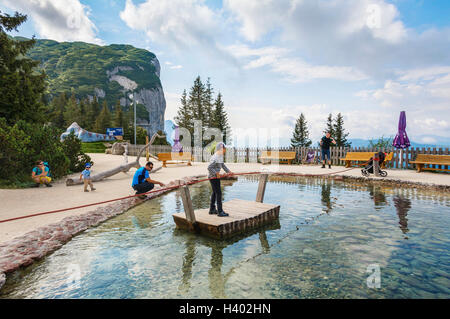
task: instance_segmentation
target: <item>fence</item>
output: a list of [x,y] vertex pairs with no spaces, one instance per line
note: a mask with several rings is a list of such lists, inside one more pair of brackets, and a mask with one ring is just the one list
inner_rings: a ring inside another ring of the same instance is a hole
[[[340,147],[330,147],[330,154],[332,165],[344,165],[345,163],[340,158],[344,158],[347,152],[376,152],[381,151],[389,153],[393,152],[393,159],[385,165],[389,168],[415,168],[414,164],[408,163],[415,159],[418,154],[449,155],[449,148],[418,148],[411,147],[404,150],[400,150],[392,148],[379,148],[357,147],[348,148]],[[243,148],[228,148],[225,158],[225,162],[243,162],[258,163],[262,151],[266,150],[277,151],[292,151],[296,152],[296,163],[300,163],[306,158],[306,154],[311,150],[315,153],[316,162],[320,161],[321,155],[320,148],[311,148],[302,147],[294,148],[290,147],[270,148],[254,148],[247,147]],[[195,162],[208,162],[211,156],[208,150],[197,147],[184,148],[184,152],[191,152]],[[155,155],[159,153],[171,152],[171,146],[161,145],[152,145],[149,149],[150,153]],[[145,145],[129,145],[128,150],[128,155],[132,156],[136,156],[140,150]],[[438,168],[444,168],[439,165]]]

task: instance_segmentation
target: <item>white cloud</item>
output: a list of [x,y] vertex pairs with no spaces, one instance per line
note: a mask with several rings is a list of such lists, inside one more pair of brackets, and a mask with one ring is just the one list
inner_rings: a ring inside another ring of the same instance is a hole
[[227,48],[229,52],[239,58],[246,60],[244,69],[253,69],[268,66],[273,72],[281,74],[287,80],[293,83],[304,82],[310,81],[316,79],[333,79],[349,81],[356,81],[368,78],[363,73],[350,67],[319,65],[312,65],[305,62],[300,58],[290,56],[291,51],[285,48],[274,47],[272,46],[252,49],[248,46],[242,45],[232,45]]
[[99,44],[103,44],[103,41],[96,36],[97,30],[96,26],[89,18],[91,12],[88,6],[81,4],[79,0],[52,1],[50,0],[4,0],[3,4],[10,8],[31,16],[40,38],[52,39],[58,41],[81,41]]
[[180,50],[196,50],[200,53],[214,55],[235,64],[236,62],[231,60],[231,56],[221,49],[218,40],[224,32],[222,28],[224,23],[224,19],[221,14],[214,11],[207,6],[203,0],[172,0],[168,1],[152,0],[147,0],[139,4],[135,5],[132,0],[127,0],[124,10],[120,12],[120,17],[131,29],[144,31],[149,37],[153,41],[165,44]]
[[349,67],[353,70],[378,78],[386,78],[392,75],[392,65],[406,69],[418,66],[422,67],[437,63],[444,65],[450,63],[450,56],[446,53],[450,51],[450,29],[430,29],[420,33],[405,27],[395,6],[384,0],[344,0],[322,1],[290,0],[224,0],[224,6],[235,18],[240,25],[240,33],[247,40],[253,43],[264,42],[270,39],[278,41],[279,45],[294,52],[305,61],[313,61],[314,64],[341,67]]
[[169,67],[171,68],[169,69],[180,69],[184,67],[181,65],[173,65]]

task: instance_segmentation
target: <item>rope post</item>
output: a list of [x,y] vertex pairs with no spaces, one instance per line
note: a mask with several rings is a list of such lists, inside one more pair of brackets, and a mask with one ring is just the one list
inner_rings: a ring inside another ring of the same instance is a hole
[[378,154],[375,154],[374,158],[373,159],[373,168],[374,176],[378,177],[380,176],[379,171],[380,168],[379,163],[379,159]]
[[256,198],[256,202],[262,203],[264,198],[265,191],[268,178],[268,174],[261,174],[260,176],[257,193]]
[[182,199],[185,213],[187,221],[193,225],[197,224],[196,223],[196,220],[194,211],[190,194],[188,186],[184,185],[186,186],[181,187],[179,191]]

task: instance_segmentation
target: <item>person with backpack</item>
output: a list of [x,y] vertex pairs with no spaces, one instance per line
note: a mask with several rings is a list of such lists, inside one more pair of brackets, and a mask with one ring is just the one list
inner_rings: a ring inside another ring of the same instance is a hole
[[[153,163],[149,161],[150,162],[147,162],[145,166],[140,168],[135,172],[132,183],[132,188],[136,191],[136,195],[141,194],[148,192],[154,188],[154,184],[157,184],[163,187],[165,185],[164,184],[155,180],[150,179],[149,174],[149,173],[153,168]],[[140,195],[139,198],[144,199],[146,198],[146,195]]]
[[31,177],[32,179],[35,183],[34,187],[38,187],[42,184],[43,184],[47,187],[53,187],[50,183],[52,180],[50,176],[50,171],[48,165],[46,166],[44,162],[40,160],[35,163],[36,166],[33,168]]

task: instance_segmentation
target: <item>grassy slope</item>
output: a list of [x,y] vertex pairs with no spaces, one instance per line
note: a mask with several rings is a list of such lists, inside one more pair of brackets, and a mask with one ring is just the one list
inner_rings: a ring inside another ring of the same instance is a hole
[[[89,95],[94,95],[94,88],[104,89],[106,96],[106,100],[110,106],[114,105],[118,99],[124,96],[121,86],[115,81],[109,81],[106,71],[111,70],[118,66],[131,66],[134,70],[128,71],[120,71],[115,74],[125,76],[138,84],[138,88],[148,88],[161,87],[161,81],[155,73],[155,66],[150,62],[156,55],[146,50],[136,48],[130,45],[116,45],[102,46],[81,42],[64,42],[60,43],[52,40],[37,40],[35,45],[29,52],[29,57],[42,61],[42,66],[48,76],[48,92],[54,95],[64,92],[70,93],[73,89],[78,98],[83,98]],[[25,38],[15,37],[19,40]]]

